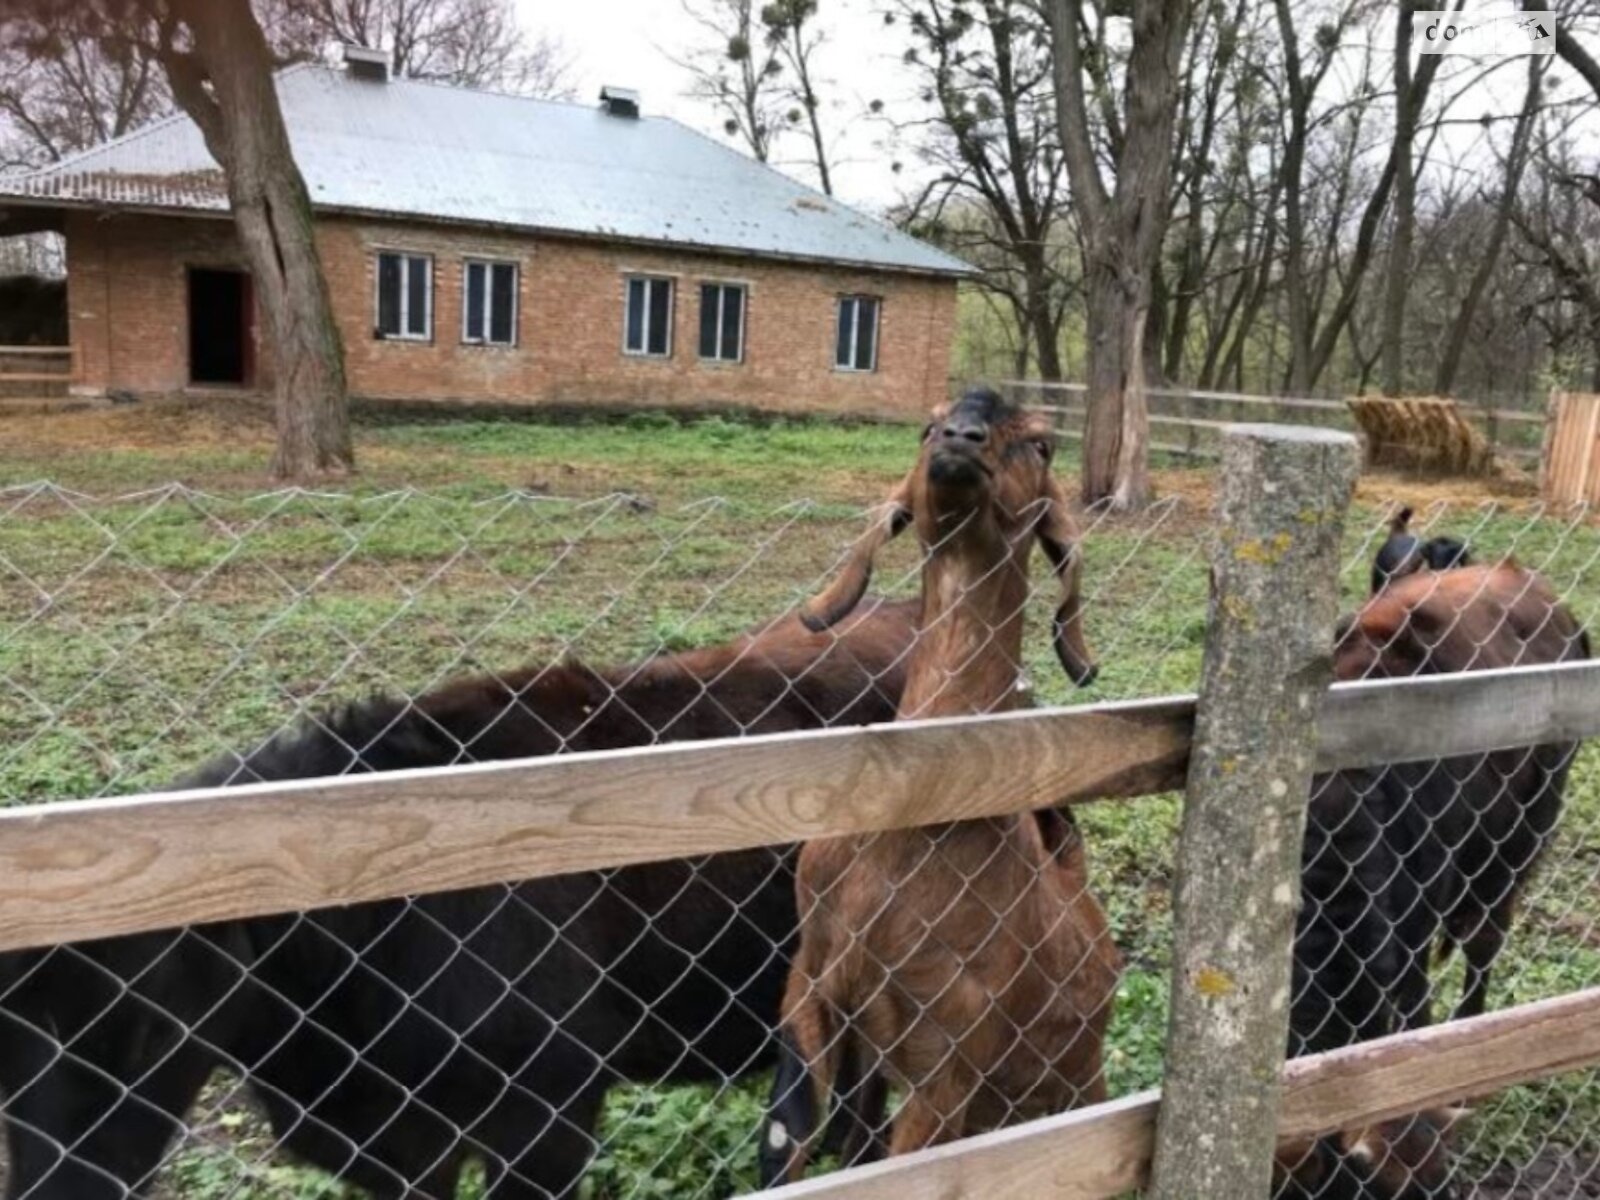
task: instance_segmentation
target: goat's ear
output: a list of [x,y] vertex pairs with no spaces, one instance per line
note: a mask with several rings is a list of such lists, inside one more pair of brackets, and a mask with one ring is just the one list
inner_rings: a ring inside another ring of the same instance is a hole
[[912,519],[909,503],[909,478],[900,484],[874,513],[871,526],[855,545],[841,571],[823,591],[801,607],[799,614],[800,620],[811,631],[820,632],[833,626],[851,612],[860,601],[870,581],[875,553],[887,542],[902,532]]
[[1062,596],[1052,624],[1053,643],[1058,658],[1069,677],[1077,686],[1088,686],[1099,672],[1084,636],[1080,593],[1081,553],[1078,529],[1071,516],[1067,500],[1058,480],[1047,469],[1045,474],[1044,509],[1035,528],[1037,537],[1061,584]]

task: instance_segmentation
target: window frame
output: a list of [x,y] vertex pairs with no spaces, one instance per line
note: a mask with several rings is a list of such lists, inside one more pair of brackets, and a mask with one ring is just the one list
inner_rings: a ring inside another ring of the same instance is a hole
[[[624,304],[622,326],[622,352],[625,357],[663,361],[672,359],[675,347],[675,335],[677,278],[670,275],[635,271],[625,273],[623,277]],[[658,353],[649,349],[650,287],[660,285],[667,287],[666,348]],[[632,297],[632,285],[636,280],[646,283],[645,310],[641,326],[642,344],[640,349],[631,349],[628,344]]]
[[[434,341],[434,318],[436,279],[435,256],[429,253],[399,249],[380,249],[375,250],[374,265],[374,316],[373,327],[376,340],[430,343]],[[399,295],[397,309],[399,328],[397,332],[387,333],[381,328],[382,306],[382,260],[386,257],[398,258],[401,264]],[[418,333],[409,331],[409,262],[419,260],[425,263],[424,304],[424,332]]]
[[[866,293],[845,293],[836,297],[835,324],[831,357],[834,371],[856,374],[875,374],[879,368],[881,344],[881,320],[883,301],[882,296]],[[857,365],[861,329],[860,314],[862,301],[871,301],[873,314],[870,364],[866,366]],[[841,362],[838,355],[839,338],[844,309],[847,302],[854,305],[848,362]]]
[[[725,366],[744,365],[746,358],[747,328],[749,313],[749,285],[743,282],[730,280],[704,279],[699,282],[700,293],[699,301],[703,311],[706,288],[716,288],[718,293],[716,336],[718,353],[708,356],[703,351],[703,346],[699,345],[699,329],[697,329],[697,347],[699,361],[706,364]],[[736,355],[730,359],[721,354],[726,295],[730,291],[736,291],[739,295],[739,319]],[[701,325],[704,319],[702,310]]]
[[[465,345],[496,349],[516,349],[520,343],[520,301],[521,263],[513,259],[500,259],[477,256],[466,256],[461,261],[461,343]],[[494,267],[509,267],[512,272],[510,338],[506,341],[495,340],[492,335],[494,311],[493,302],[494,287],[493,282]],[[483,324],[483,337],[471,337],[468,328],[470,293],[470,268],[475,265],[484,267]]]

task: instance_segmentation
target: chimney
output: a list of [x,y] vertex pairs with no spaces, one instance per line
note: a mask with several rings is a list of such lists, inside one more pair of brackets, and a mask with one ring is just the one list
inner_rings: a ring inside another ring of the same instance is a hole
[[640,115],[640,95],[636,90],[613,86],[603,86],[600,93],[601,106],[611,116],[637,119]]
[[381,83],[387,82],[389,75],[389,58],[384,50],[347,43],[343,47],[343,58],[348,73],[352,78]]

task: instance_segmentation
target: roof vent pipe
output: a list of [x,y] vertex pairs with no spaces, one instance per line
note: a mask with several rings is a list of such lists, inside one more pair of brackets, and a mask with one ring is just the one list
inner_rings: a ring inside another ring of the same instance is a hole
[[343,58],[348,74],[353,78],[381,83],[389,81],[389,56],[384,50],[348,43],[343,46]]
[[640,117],[640,95],[636,90],[613,86],[603,86],[600,93],[601,106],[610,115],[618,117],[636,118]]

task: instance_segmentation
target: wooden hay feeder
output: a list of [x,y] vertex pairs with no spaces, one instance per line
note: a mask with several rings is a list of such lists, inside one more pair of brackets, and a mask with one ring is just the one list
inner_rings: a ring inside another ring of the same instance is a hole
[[1438,397],[1408,397],[1404,398],[1352,397],[1346,401],[1365,442],[1367,467],[1387,467],[1441,474],[1476,475],[1494,474],[1496,468],[1493,452],[1486,438],[1468,422],[1453,399]]

